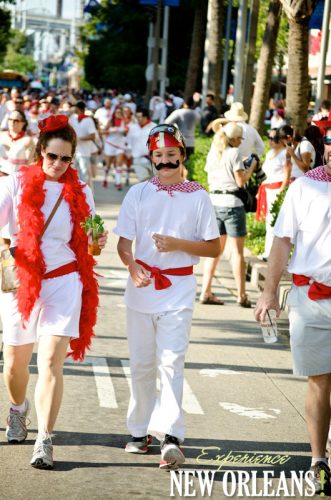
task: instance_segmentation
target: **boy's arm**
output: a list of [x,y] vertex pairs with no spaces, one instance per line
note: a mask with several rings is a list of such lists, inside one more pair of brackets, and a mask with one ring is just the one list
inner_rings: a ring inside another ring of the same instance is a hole
[[132,240],[127,239],[120,236],[117,247],[118,253],[124,265],[127,267],[134,284],[138,288],[148,286],[151,282],[148,271],[147,271],[140,265],[135,262],[132,251]]
[[154,234],[153,238],[155,242],[157,250],[160,252],[166,252],[179,251],[187,253],[193,255],[203,257],[217,257],[220,253],[220,239],[218,236],[217,238],[205,241],[195,241],[176,238],[169,236],[158,234]]

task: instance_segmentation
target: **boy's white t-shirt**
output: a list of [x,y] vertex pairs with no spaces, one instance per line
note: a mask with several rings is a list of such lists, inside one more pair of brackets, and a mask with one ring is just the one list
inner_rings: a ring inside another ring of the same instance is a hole
[[[199,190],[192,193],[174,191],[171,196],[165,191],[157,191],[158,187],[147,181],[133,186],[129,191],[124,199],[114,233],[129,240],[135,240],[135,247],[134,258],[142,261],[152,267],[163,269],[184,267],[194,265],[199,262],[199,257],[183,252],[159,252],[152,237],[156,233],[194,241],[211,240],[219,237],[219,231],[214,210],[206,190]],[[161,290],[155,290],[154,278],[149,286],[137,289],[129,276],[125,295],[125,302],[127,306],[135,310],[146,313],[153,313],[184,308],[192,309],[196,291],[196,280],[193,274],[188,276],[167,276],[173,284],[169,288]]]

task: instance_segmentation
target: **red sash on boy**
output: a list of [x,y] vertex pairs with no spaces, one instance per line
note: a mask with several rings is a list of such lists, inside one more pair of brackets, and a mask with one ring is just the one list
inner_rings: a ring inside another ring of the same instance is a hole
[[302,275],[293,274],[293,281],[294,285],[299,286],[304,286],[309,285],[308,296],[311,300],[318,300],[327,299],[331,298],[331,287],[314,281],[310,278],[306,276]]
[[136,261],[139,264],[152,274],[149,276],[154,279],[155,289],[160,290],[168,288],[173,284],[165,275],[178,276],[185,276],[193,274],[193,266],[182,267],[176,268],[171,268],[162,270],[156,267],[152,267],[137,258]]

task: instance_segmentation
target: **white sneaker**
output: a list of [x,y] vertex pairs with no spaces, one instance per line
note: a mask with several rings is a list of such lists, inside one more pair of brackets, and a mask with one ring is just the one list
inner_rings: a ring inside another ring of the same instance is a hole
[[42,469],[53,469],[53,447],[51,437],[48,435],[41,439],[37,439],[36,444],[35,442],[32,458],[30,462],[31,466],[35,468]]
[[27,417],[30,410],[30,404],[28,399],[25,400],[26,407],[25,411],[21,413],[17,411],[10,408],[10,412],[7,418],[6,436],[9,443],[20,443],[24,441],[27,437],[28,433],[27,426],[30,422]]
[[167,470],[177,470],[185,461],[185,457],[179,446],[179,441],[175,436],[166,435],[164,439],[161,444],[161,458],[159,468]]

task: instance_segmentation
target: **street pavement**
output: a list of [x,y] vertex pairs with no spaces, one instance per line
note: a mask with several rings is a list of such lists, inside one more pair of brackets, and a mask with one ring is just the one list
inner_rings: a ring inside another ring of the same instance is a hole
[[[124,453],[124,448],[128,435],[126,424],[126,413],[129,397],[130,375],[127,344],[125,336],[125,312],[123,297],[127,274],[117,255],[116,249],[117,237],[110,232],[115,224],[120,204],[127,190],[116,192],[113,184],[107,189],[101,188],[101,176],[94,182],[97,210],[105,220],[110,233],[109,244],[98,259],[97,271],[100,275],[100,306],[95,341],[83,364],[66,360],[64,372],[65,388],[63,402],[53,437],[55,464],[54,471],[34,470],[29,464],[36,433],[36,414],[32,409],[28,438],[23,445],[7,445],[5,431],[8,403],[3,382],[0,397],[0,500],[117,499],[141,498],[150,499],[177,498],[195,493],[195,498],[207,498],[209,493],[201,493],[196,474],[204,475],[207,470],[215,473],[211,498],[226,498],[231,489],[231,477],[228,472],[227,491],[222,480],[225,471],[246,471],[250,480],[256,474],[260,486],[264,471],[275,471],[273,486],[277,491],[279,478],[285,473],[288,478],[292,471],[305,471],[310,465],[308,439],[306,434],[304,416],[305,378],[292,376],[286,317],[284,316],[278,344],[264,344],[259,326],[253,319],[253,310],[238,308],[234,294],[234,283],[228,260],[222,258],[215,281],[214,291],[225,301],[225,306],[201,305],[196,301],[190,346],[186,361],[184,396],[187,430],[183,450],[186,456],[184,469],[190,473],[175,475],[158,469],[159,447],[156,441],[147,456]],[[32,360],[28,395],[32,402],[37,370],[35,353]],[[266,498],[266,491],[260,495],[252,490],[243,490],[243,498]],[[248,285],[249,294],[255,303],[259,293]],[[196,269],[197,279],[201,283],[202,269],[201,263]],[[292,498],[304,498],[294,487]],[[231,498],[240,498],[240,491],[236,490]]]

